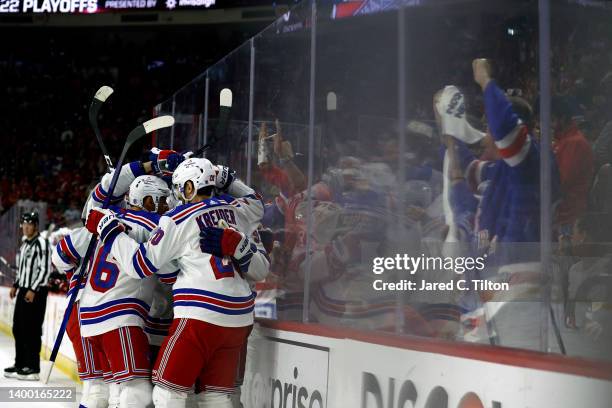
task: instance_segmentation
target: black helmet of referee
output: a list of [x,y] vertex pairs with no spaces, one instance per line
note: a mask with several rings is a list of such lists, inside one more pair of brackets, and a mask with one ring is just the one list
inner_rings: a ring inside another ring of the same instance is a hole
[[27,212],[21,215],[21,224],[28,223],[34,224],[38,225],[39,221],[38,213],[36,212]]

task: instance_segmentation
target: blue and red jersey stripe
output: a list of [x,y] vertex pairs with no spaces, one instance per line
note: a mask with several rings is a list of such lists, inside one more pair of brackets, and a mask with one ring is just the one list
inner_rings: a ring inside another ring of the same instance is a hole
[[149,231],[151,231],[156,228],[157,224],[153,221],[142,215],[137,214],[133,212],[127,212],[123,213],[122,218],[135,223],[142,226]]
[[144,279],[150,276],[158,271],[146,256],[146,250],[142,242],[139,246],[139,248],[133,256],[132,260],[133,262],[133,266],[139,276]]
[[129,314],[138,316],[145,320],[147,318],[150,307],[147,303],[137,298],[123,298],[103,303],[103,304],[97,306],[87,307],[80,307],[79,314],[82,325],[89,325],[98,323],[120,316]]
[[252,313],[254,306],[255,293],[245,297],[235,297],[204,290],[196,289],[181,288],[173,290],[174,307],[198,307],[203,308],[223,314],[232,315],[238,315]]
[[69,235],[67,235],[57,244],[56,249],[60,257],[65,263],[77,265],[80,261],[81,257],[74,247]]
[[[92,193],[92,197],[96,202],[100,203],[104,203],[105,200],[108,195],[108,193],[102,188],[101,184],[98,184]],[[120,202],[123,198],[123,196],[112,196],[110,200],[111,205],[112,204],[116,204]]]
[[165,274],[159,273],[157,273],[157,276],[160,282],[171,285],[175,282],[180,271],[180,270],[173,271],[175,272]]

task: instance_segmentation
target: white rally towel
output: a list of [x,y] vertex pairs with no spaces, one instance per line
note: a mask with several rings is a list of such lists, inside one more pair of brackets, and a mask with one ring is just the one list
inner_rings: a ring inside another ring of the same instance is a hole
[[441,135],[450,135],[468,144],[473,144],[478,142],[484,138],[485,134],[472,127],[466,119],[465,98],[462,92],[455,85],[449,85],[444,88],[436,103],[436,108],[441,119]]
[[[468,144],[472,144],[477,142],[484,138],[485,134],[477,130],[470,125],[466,119],[465,98],[461,91],[456,86],[450,85],[444,88],[436,103],[436,109],[441,121],[440,126],[441,135],[450,135]],[[455,253],[457,246],[452,244],[458,242],[457,230],[450,204],[450,179],[449,175],[450,171],[448,151],[445,153],[443,165],[443,206],[446,224],[450,227],[444,243],[450,244],[444,246],[443,251],[444,256],[451,256],[460,255]]]

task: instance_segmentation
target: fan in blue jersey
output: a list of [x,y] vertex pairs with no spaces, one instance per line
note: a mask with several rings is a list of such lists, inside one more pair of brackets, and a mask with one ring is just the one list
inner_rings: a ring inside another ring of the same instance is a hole
[[[491,77],[490,63],[484,59],[478,59],[473,62],[474,79],[481,87],[483,91],[488,130],[483,142],[491,147],[498,158],[494,160],[478,160],[465,145],[479,141],[479,138],[462,137],[452,133],[448,133],[457,138],[456,147],[456,159],[472,192],[480,194],[480,201],[475,201],[463,184],[455,182],[449,193],[453,214],[457,216],[459,221],[467,219],[469,214],[474,214],[473,238],[479,249],[490,255],[489,266],[494,262],[498,265],[537,261],[539,254],[538,245],[524,245],[524,243],[539,243],[540,225],[540,182],[539,177],[540,147],[538,142],[530,133],[524,121],[519,118],[512,103]],[[453,115],[458,118],[464,117],[465,109],[461,107],[463,100],[463,95],[446,98],[452,102],[445,106],[437,106],[437,113],[443,116]],[[452,104],[453,99],[459,100],[461,104]]]

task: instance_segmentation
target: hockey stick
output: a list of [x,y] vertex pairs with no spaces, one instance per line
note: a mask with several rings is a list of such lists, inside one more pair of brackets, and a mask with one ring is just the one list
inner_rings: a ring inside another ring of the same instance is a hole
[[559,347],[562,354],[567,355],[565,346],[559,327],[555,314],[553,310],[552,304],[549,304],[549,309],[551,321],[556,339]]
[[113,168],[109,153],[103,141],[101,133],[98,124],[97,118],[102,105],[113,92],[114,92],[112,88],[108,86],[102,86],[97,90],[91,103],[88,114],[89,120],[103,154],[109,170]]
[[196,157],[213,148],[217,141],[225,137],[227,130],[227,126],[232,105],[232,93],[230,89],[225,88],[220,91],[220,107],[219,122],[210,141],[186,157]]
[[[47,384],[63,339],[67,323],[80,288],[87,278],[86,273],[86,265],[88,264],[97,243],[97,236],[92,235],[86,253],[81,262],[76,285],[71,295],[67,306],[49,359],[50,364],[47,370],[43,375],[43,383]],[[171,116],[162,116],[147,121],[133,129],[129,134],[124,145],[115,170],[104,202],[102,208],[108,208],[110,200],[112,196],[120,174],[122,165],[128,150],[134,143],[147,134],[159,129],[169,127],[174,124],[174,118]]]
[[230,113],[232,105],[232,93],[230,89],[225,88],[220,91],[220,107],[219,122],[214,134],[213,139],[209,144],[214,144],[219,140],[224,138],[227,131],[227,127],[229,120]]

